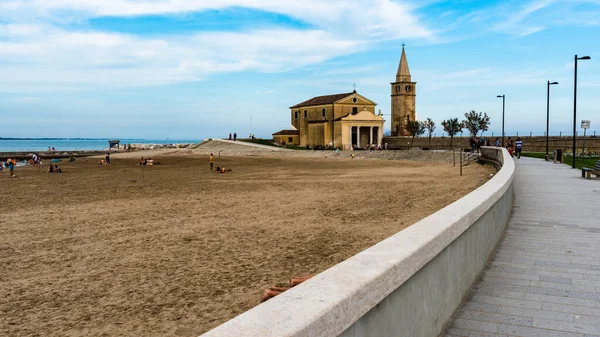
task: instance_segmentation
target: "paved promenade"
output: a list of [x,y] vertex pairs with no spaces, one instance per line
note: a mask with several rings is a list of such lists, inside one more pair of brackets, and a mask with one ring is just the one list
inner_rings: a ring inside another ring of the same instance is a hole
[[456,314],[444,336],[494,337],[505,336],[591,337],[600,335],[600,180],[588,180],[581,178],[581,171],[572,169],[566,165],[549,163],[542,160],[524,158],[516,160],[515,201],[512,217],[501,245],[472,289],[466,302]]

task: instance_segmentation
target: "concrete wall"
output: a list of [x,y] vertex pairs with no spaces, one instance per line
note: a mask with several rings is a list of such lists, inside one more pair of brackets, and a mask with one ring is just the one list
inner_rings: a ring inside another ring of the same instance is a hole
[[437,336],[458,306],[481,271],[502,235],[510,215],[513,201],[513,188],[514,162],[505,149],[486,148],[482,154],[489,159],[503,163],[502,169],[486,184],[452,204],[389,238],[316,276],[308,281],[206,333],[204,337],[247,336],[373,336]]

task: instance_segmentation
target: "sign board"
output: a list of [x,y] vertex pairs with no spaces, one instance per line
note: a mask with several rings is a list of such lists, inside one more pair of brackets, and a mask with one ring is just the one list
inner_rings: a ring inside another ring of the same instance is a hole
[[590,127],[590,120],[582,120],[581,123],[581,128],[584,129],[589,129]]

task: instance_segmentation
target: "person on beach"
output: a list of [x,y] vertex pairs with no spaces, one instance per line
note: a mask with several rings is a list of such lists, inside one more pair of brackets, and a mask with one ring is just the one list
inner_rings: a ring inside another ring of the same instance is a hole
[[209,159],[210,166],[210,170],[211,172],[213,171],[214,159],[213,153],[211,153]]
[[237,139],[237,133],[234,133],[233,138],[234,141],[238,140]]
[[47,171],[47,173],[54,173],[54,168],[52,164],[49,164]]
[[495,147],[501,147],[501,144],[499,138],[496,138],[495,143]]
[[506,147],[509,152],[512,158],[514,150],[514,146],[513,141],[511,137],[508,137],[507,144],[506,142]]
[[522,150],[523,142],[521,138],[519,137],[518,137],[515,142],[515,150],[517,158],[520,159]]
[[232,135],[233,134],[229,133],[229,140],[232,140]]
[[15,177],[14,173],[14,169],[16,165],[16,160],[14,159],[8,158],[6,163],[9,169],[9,176],[10,178],[14,178]]
[[62,173],[62,169],[57,165],[59,164],[56,164],[54,169],[55,173]]
[[107,165],[111,165],[110,158],[110,153],[107,153],[106,157],[105,158],[105,164]]

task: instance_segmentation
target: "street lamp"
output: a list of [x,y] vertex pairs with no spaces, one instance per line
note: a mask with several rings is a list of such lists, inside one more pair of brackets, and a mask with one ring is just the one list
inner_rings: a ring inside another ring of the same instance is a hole
[[572,168],[576,168],[576,126],[577,122],[576,118],[577,94],[577,72],[578,60],[589,60],[592,58],[589,56],[578,57],[576,54],[574,57],[575,66],[574,69],[574,108],[573,137],[573,153]]
[[557,85],[560,83],[556,82],[552,82],[548,81],[547,84],[547,119],[546,138],[546,158],[545,156],[546,161],[548,160],[549,156],[549,149],[548,151],[549,143],[549,107],[550,97],[549,99],[550,93],[550,86],[553,85]]
[[504,141],[505,133],[504,129],[505,125],[505,95],[503,94],[504,95],[499,95],[496,97],[504,99],[503,100],[503,104],[502,121],[502,147],[506,146],[505,145]]

